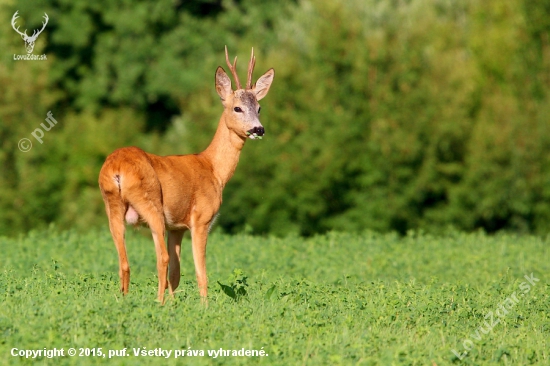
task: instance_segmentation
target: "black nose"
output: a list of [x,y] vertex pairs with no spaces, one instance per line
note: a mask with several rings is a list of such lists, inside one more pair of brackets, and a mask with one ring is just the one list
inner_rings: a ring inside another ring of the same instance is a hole
[[255,127],[249,130],[248,132],[253,135],[255,134],[255,135],[259,136],[263,136],[265,132],[264,127],[260,126],[261,127]]

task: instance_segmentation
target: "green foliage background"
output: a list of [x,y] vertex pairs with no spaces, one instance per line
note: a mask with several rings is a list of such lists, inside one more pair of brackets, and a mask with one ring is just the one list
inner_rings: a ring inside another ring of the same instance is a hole
[[[450,225],[469,231],[480,227],[490,232],[503,229],[546,234],[550,221],[550,0],[464,1],[433,0],[201,1],[0,1],[0,169],[0,234],[12,234],[55,222],[62,227],[84,228],[107,224],[96,179],[103,160],[113,149],[134,144],[157,154],[181,154],[204,150],[213,134],[222,110],[214,89],[214,70],[224,64],[223,45],[239,57],[241,74],[252,46],[257,54],[256,77],[272,66],[277,70],[274,85],[262,104],[262,121],[267,132],[265,140],[246,144],[235,176],[226,188],[219,224],[226,232],[283,233],[311,234],[331,230],[361,231],[366,229],[403,232],[415,227],[435,232]],[[46,11],[50,22],[37,40],[34,54],[47,54],[48,61],[13,61],[13,54],[25,54],[23,43],[8,22],[18,9],[22,28],[37,29]],[[38,143],[31,136],[50,110],[59,123]],[[29,138],[35,146],[25,154],[16,147],[21,138]]]

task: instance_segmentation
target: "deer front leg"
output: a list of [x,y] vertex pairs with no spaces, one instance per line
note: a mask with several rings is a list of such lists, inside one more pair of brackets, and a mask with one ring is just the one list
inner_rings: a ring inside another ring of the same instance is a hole
[[169,290],[171,296],[178,286],[180,281],[180,263],[181,243],[185,230],[169,230],[168,233],[168,252],[170,260],[169,265]]
[[207,285],[206,260],[206,250],[208,231],[208,225],[202,225],[192,228],[192,249],[195,267],[196,276],[202,303],[207,304],[207,291],[208,293]]

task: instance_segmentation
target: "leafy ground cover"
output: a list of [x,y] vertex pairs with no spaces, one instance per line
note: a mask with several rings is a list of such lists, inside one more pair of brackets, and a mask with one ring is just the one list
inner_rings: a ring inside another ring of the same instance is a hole
[[[212,233],[208,246],[209,307],[201,306],[194,277],[189,238],[185,239],[182,251],[182,282],[175,297],[162,306],[155,301],[157,284],[153,244],[146,230],[129,232],[127,243],[132,273],[129,296],[119,295],[118,266],[115,248],[107,231],[94,231],[84,234],[52,229],[45,231],[33,231],[18,238],[0,238],[2,261],[0,268],[0,363],[5,364],[149,364],[230,365],[253,364],[295,365],[415,365],[549,364],[550,360],[549,238],[504,234],[489,236],[482,233],[469,234],[453,231],[437,236],[411,232],[406,236],[365,232],[361,234],[333,233],[309,238],[293,237],[280,238]],[[25,357],[25,350],[50,350],[63,348],[64,356],[50,358],[46,355]],[[78,355],[71,357],[66,354],[73,347]]]

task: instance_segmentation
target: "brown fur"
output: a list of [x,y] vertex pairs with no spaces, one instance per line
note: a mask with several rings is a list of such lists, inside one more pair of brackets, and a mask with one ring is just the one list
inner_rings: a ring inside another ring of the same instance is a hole
[[[218,67],[216,74],[216,89],[225,108],[211,144],[202,153],[189,155],[159,156],[148,153],[134,146],[118,149],[108,156],[99,174],[99,183],[109,222],[109,226],[119,257],[119,274],[121,281],[121,290],[125,295],[129,290],[130,272],[125,243],[125,217],[132,225],[138,221],[146,224],[150,227],[155,245],[159,283],[158,288],[158,300],[163,303],[166,288],[172,294],[179,284],[181,243],[184,232],[190,229],[192,238],[192,249],[200,295],[205,302],[207,295],[206,248],[208,231],[221,205],[223,188],[234,173],[249,130],[261,126],[258,114],[259,102],[267,93],[274,76],[273,68],[265,73],[252,89],[232,91],[230,79],[222,68]],[[168,231],[168,250],[165,244],[165,230]],[[234,107],[242,107],[242,113],[235,112]],[[168,281],[168,266],[170,271]]]

